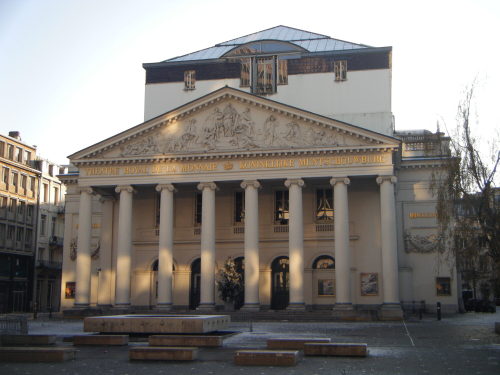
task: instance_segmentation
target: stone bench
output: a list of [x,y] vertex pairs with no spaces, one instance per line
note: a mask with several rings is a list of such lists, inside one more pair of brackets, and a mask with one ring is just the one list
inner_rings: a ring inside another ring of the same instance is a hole
[[236,365],[251,366],[296,366],[299,356],[299,351],[275,350],[237,350],[234,356],[234,361]]
[[97,346],[119,346],[128,345],[129,339],[129,335],[78,335],[73,337],[73,345],[78,346],[90,345]]
[[7,334],[5,335],[0,335],[0,345],[5,346],[31,346],[54,345],[56,342],[56,335],[34,335],[12,334],[13,335]]
[[304,354],[307,356],[348,356],[367,357],[367,344],[363,343],[305,343],[304,346]]
[[304,348],[304,344],[309,343],[330,343],[332,339],[328,338],[278,338],[274,339],[267,339],[267,349],[277,349],[290,350],[288,349],[303,350]]
[[74,348],[60,347],[0,347],[0,362],[61,362],[75,358],[75,354],[76,350]]
[[133,347],[129,349],[129,360],[147,360],[170,361],[191,361],[196,359],[198,354],[198,349],[194,347],[159,347],[144,346],[140,347]]
[[153,335],[149,337],[149,346],[166,346],[189,347],[221,347],[223,344],[223,340],[222,336],[182,335]]

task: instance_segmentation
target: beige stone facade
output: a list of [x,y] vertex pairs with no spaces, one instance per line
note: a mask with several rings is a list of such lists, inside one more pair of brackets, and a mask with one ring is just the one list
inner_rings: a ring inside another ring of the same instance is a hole
[[[230,87],[222,87],[197,97],[172,110],[166,99],[165,113],[69,156],[75,170],[64,177],[67,189],[61,305],[63,309],[105,306],[164,309],[213,309],[223,304],[215,287],[216,274],[229,256],[244,264],[245,293],[237,307],[245,309],[401,309],[401,302],[424,301],[430,308],[439,300],[453,311],[457,307],[457,296],[452,264],[444,260],[439,250],[434,198],[429,188],[432,171],[440,166],[441,151],[435,149],[430,153],[420,147],[422,140],[416,135],[394,133],[386,123],[384,133],[353,125],[302,108],[272,100],[272,91],[262,95]],[[164,83],[165,92],[175,91],[178,83]],[[161,97],[147,99],[157,107]],[[363,118],[363,109],[351,118]],[[148,83],[149,96],[155,90]],[[190,80],[190,94],[195,87]],[[312,75],[304,74],[303,81]]]

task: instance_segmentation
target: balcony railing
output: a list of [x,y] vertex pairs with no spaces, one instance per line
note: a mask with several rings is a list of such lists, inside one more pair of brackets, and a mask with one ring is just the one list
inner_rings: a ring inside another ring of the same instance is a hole
[[52,261],[42,260],[38,260],[37,262],[37,266],[38,268],[53,269],[62,269],[62,262]]

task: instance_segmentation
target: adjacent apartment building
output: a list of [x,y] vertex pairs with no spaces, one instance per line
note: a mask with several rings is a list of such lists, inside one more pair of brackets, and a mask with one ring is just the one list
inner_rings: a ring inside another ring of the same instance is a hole
[[[34,307],[43,311],[52,308],[58,309],[59,303],[59,291],[62,257],[62,246],[63,210],[65,189],[56,176],[65,172],[65,168],[38,158],[36,154],[36,147],[22,142],[19,132],[13,131],[8,136],[0,135],[0,158],[1,170],[0,193],[0,313],[31,311]],[[37,305],[32,304],[34,300],[38,301]]]
[[69,156],[74,170],[63,178],[68,188],[66,212],[61,302],[63,309],[115,307],[127,309],[216,309],[223,305],[215,285],[217,273],[229,256],[237,260],[245,277],[241,308],[249,310],[320,309],[341,315],[358,310],[375,310],[382,318],[401,317],[401,302],[418,300],[430,307],[441,301],[444,309],[457,310],[456,273],[438,246],[435,199],[430,188],[431,173],[448,155],[434,140],[440,136],[424,131],[396,133],[391,107],[392,47],[374,47],[284,26],[278,26],[160,62],[143,64],[146,74],[144,122]]

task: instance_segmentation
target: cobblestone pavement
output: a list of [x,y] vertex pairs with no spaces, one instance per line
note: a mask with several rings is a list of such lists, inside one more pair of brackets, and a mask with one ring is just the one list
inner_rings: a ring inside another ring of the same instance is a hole
[[[190,363],[144,362],[129,362],[127,347],[78,347],[75,360],[59,363],[0,363],[0,374],[11,375],[18,374],[49,375],[64,374],[114,374],[119,375],[148,374],[222,374],[226,375],[239,374],[306,374],[310,375],[331,374],[347,375],[352,374],[457,374],[500,374],[500,335],[494,332],[494,321],[500,321],[500,311],[495,314],[472,313],[444,317],[440,322],[433,317],[426,317],[422,320],[411,320],[404,322],[316,323],[274,322],[232,323],[228,329],[239,332],[225,340],[223,349],[201,349],[199,360]],[[264,348],[267,339],[278,337],[329,337],[336,342],[363,342],[368,344],[369,354],[367,358],[313,357],[303,357],[296,367],[242,367],[234,365],[232,358],[235,348]],[[82,322],[62,320],[30,320],[29,325],[30,334],[56,334],[59,338],[59,345],[72,345],[63,341],[63,337],[82,333]],[[133,341],[130,345],[146,345],[145,341]]]

